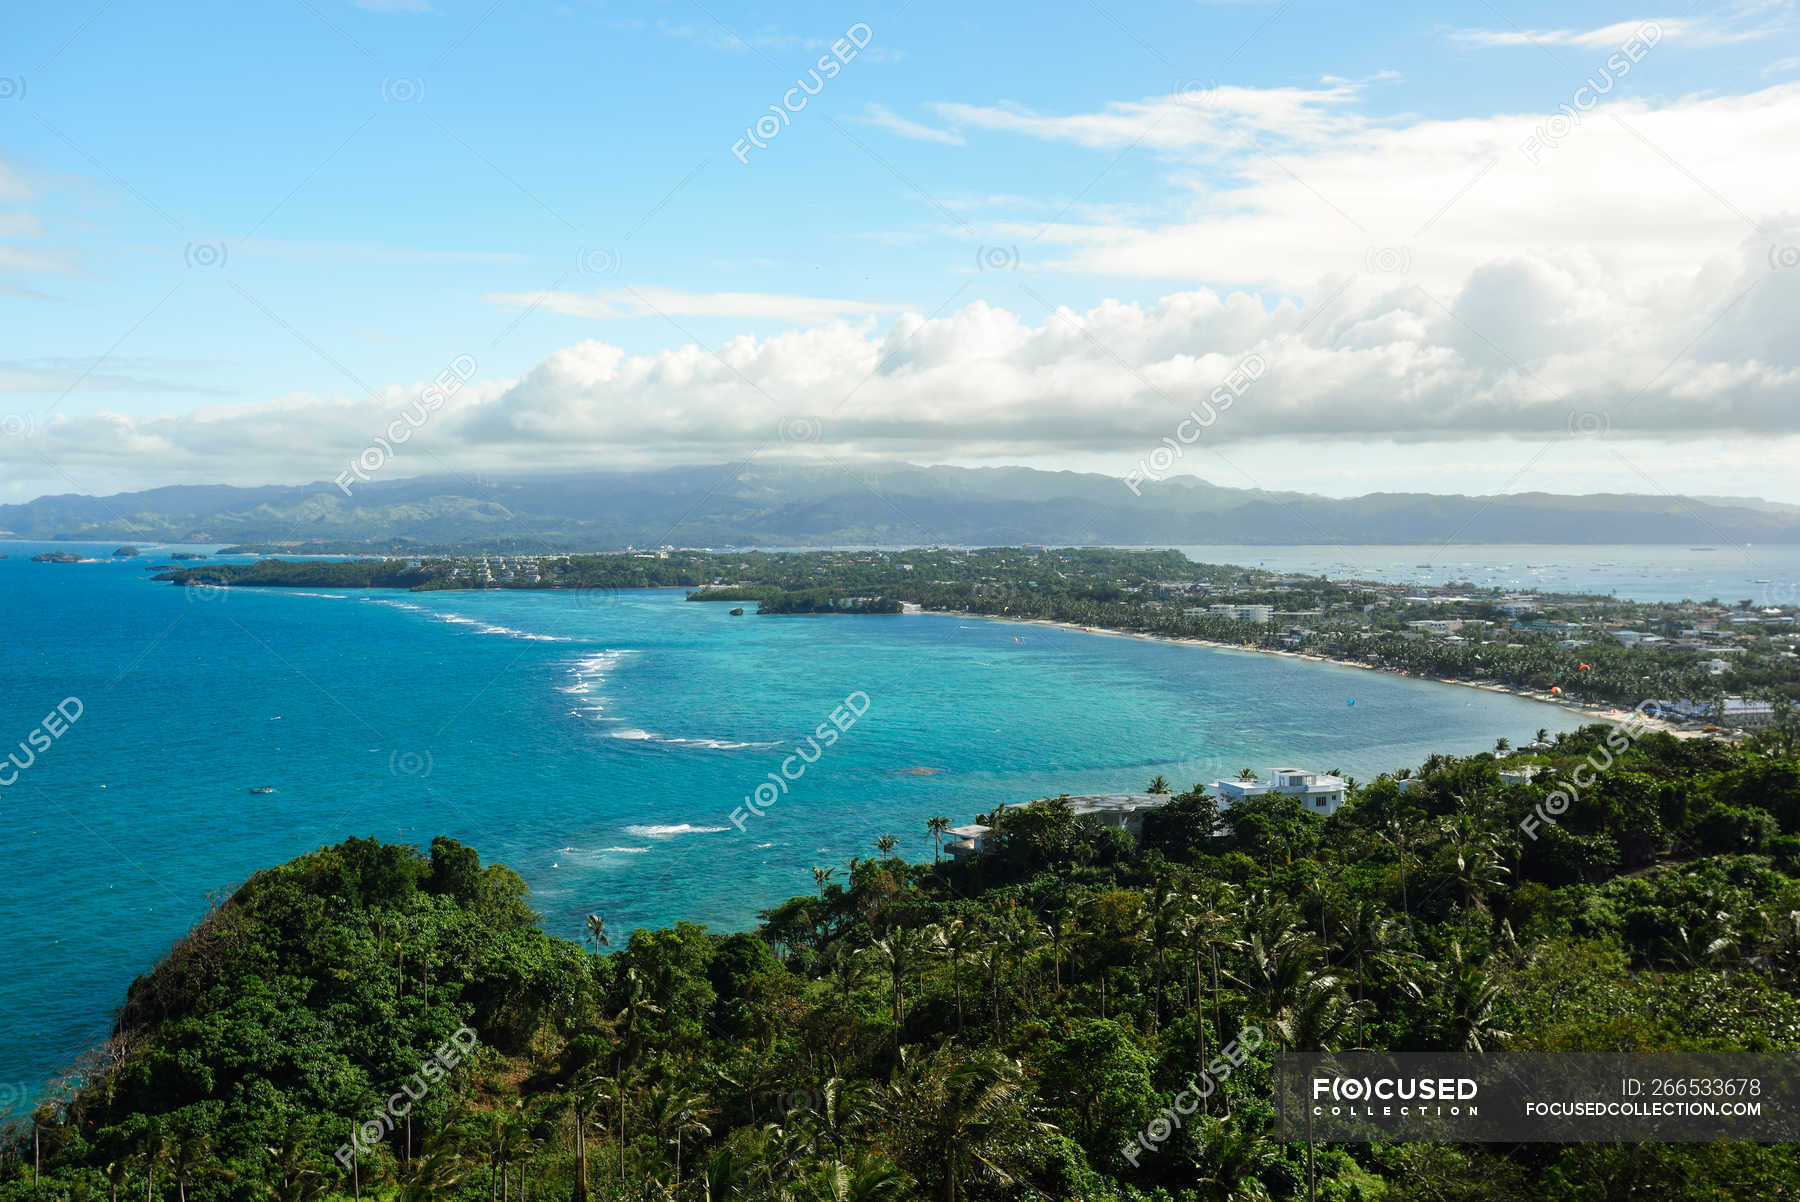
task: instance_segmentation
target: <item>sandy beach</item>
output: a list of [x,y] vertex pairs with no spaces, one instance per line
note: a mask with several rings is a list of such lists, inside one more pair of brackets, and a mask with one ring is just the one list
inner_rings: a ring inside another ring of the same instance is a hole
[[[1395,672],[1365,664],[1316,654],[1285,649],[1257,647],[1187,636],[1169,636],[1115,630],[1047,619],[1017,618],[959,611],[928,611],[908,604],[905,613],[940,613],[945,615],[1028,626],[1052,627],[1080,633],[1202,647],[1225,651],[1283,657],[1374,672],[1384,672],[1426,682],[1478,689],[1520,697],[1554,707],[1587,723],[1623,721],[1633,712],[1601,703],[1586,703],[1553,696],[1541,690],[1514,687],[1494,682],[1449,679]],[[1665,731],[1681,737],[1695,737],[1699,733],[1679,730],[1664,721],[1637,715],[1633,724],[1645,730]]]

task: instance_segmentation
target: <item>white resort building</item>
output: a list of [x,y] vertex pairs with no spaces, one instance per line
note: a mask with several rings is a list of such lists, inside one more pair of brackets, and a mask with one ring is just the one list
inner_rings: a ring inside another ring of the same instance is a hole
[[[1237,800],[1274,792],[1297,797],[1308,812],[1323,817],[1335,813],[1344,801],[1348,785],[1339,777],[1290,768],[1275,769],[1270,782],[1250,781],[1215,781],[1211,790],[1224,812]],[[1107,827],[1124,830],[1135,837],[1141,835],[1144,815],[1173,801],[1172,793],[1117,793],[1113,794],[1070,796],[1065,798],[1076,817],[1091,816]],[[979,822],[948,829],[952,840],[943,846],[956,859],[982,851],[984,838],[992,833],[992,826]],[[1229,826],[1222,820],[1215,834],[1228,834]],[[1012,803],[1006,809],[1040,803]]]
[[1299,798],[1308,812],[1328,817],[1341,808],[1348,786],[1341,778],[1293,768],[1279,768],[1274,770],[1271,781],[1220,780],[1214,783],[1213,790],[1224,808],[1228,808],[1235,801],[1271,793],[1280,793]]
[[[1174,795],[1165,793],[1118,793],[1114,794],[1069,796],[1065,798],[1076,817],[1093,816],[1104,826],[1124,830],[1136,837],[1141,834],[1143,815],[1172,801]],[[982,839],[993,831],[991,826],[978,823],[948,829],[955,841],[945,844],[945,848],[954,858],[982,851]],[[1015,808],[1039,802],[1013,803],[1005,808]]]

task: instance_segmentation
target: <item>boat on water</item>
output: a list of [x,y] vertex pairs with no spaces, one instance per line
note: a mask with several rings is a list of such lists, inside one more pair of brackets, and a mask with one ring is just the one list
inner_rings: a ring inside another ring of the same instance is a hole
[[262,795],[272,794],[276,791],[274,787],[265,785],[263,786],[252,787],[249,791],[253,794]]

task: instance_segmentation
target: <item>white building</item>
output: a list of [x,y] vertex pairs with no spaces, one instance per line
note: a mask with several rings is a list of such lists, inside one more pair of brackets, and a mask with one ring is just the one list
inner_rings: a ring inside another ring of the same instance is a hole
[[[1167,804],[1174,799],[1172,794],[1131,793],[1069,796],[1065,798],[1011,804],[1004,808],[1018,808],[1052,800],[1066,800],[1075,817],[1094,817],[1102,826],[1124,830],[1135,837],[1141,835],[1144,814]],[[983,850],[983,841],[994,829],[988,825],[977,823],[948,829],[948,834],[955,838],[944,846],[954,859]]]
[[1232,780],[1215,781],[1212,790],[1226,808],[1236,801],[1272,793],[1280,793],[1298,798],[1309,812],[1322,816],[1329,816],[1341,808],[1348,786],[1341,778],[1292,768],[1275,769],[1269,782]]
[[1217,603],[1209,606],[1209,612],[1214,615],[1245,622],[1267,623],[1271,621],[1273,616],[1273,606],[1265,604],[1235,604]]
[[1506,784],[1513,785],[1520,785],[1529,784],[1535,776],[1544,771],[1544,765],[1528,764],[1514,768],[1500,770],[1498,774],[1501,781]]

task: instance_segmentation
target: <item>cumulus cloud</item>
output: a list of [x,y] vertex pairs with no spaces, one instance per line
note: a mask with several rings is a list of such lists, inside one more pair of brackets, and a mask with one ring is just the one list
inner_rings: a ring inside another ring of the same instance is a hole
[[[1777,163],[1800,141],[1800,84],[1740,96],[1604,103],[1531,155],[1520,149],[1554,110],[1465,120],[1361,120],[1350,84],[1224,104],[1241,131],[1294,114],[1281,146],[1219,164],[1197,124],[1161,141],[1174,177],[1211,163],[1211,185],[1192,179],[1179,214],[1159,224],[1137,212],[1099,212],[1047,227],[982,216],[981,238],[1036,244],[1029,261],[1068,272],[1172,282],[1156,302],[1107,301],[1081,310],[1056,305],[1051,271],[990,274],[961,306],[931,317],[868,301],[632,286],[591,293],[494,294],[493,303],[601,318],[665,315],[775,319],[789,330],[635,354],[598,340],[560,349],[515,380],[476,379],[404,448],[396,473],[718,461],[762,451],[945,461],[1052,461],[1116,454],[1119,470],[1256,364],[1253,380],[1205,430],[1208,447],[1258,447],[1296,439],[1345,443],[1568,439],[1572,428],[1677,445],[1735,436],[1741,447],[1800,433],[1800,346],[1790,333],[1800,302],[1800,224]],[[19,475],[52,461],[71,474],[153,463],[161,479],[215,477],[224,462],[242,479],[328,479],[418,397],[420,384],[365,398],[303,396],[154,417],[62,415],[0,444],[0,470]],[[962,124],[1053,142],[1111,148],[1189,111],[1148,102],[1056,117],[1004,109],[952,109]]]

